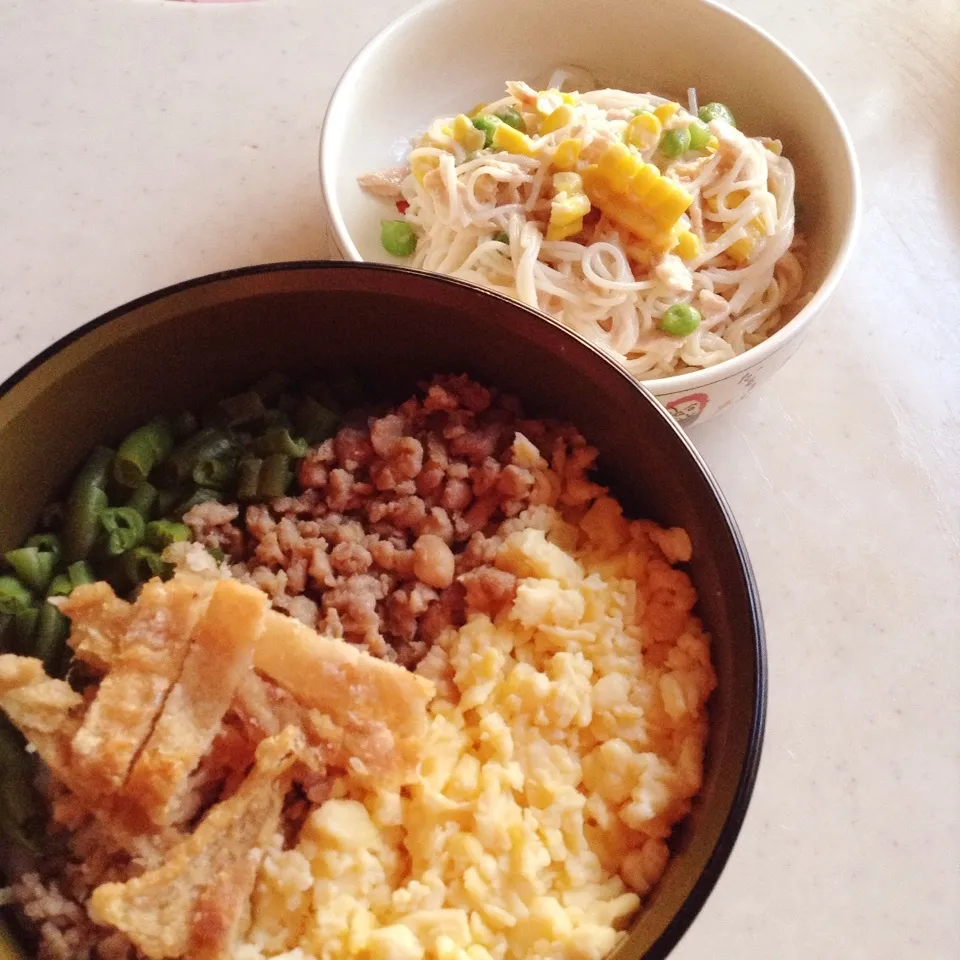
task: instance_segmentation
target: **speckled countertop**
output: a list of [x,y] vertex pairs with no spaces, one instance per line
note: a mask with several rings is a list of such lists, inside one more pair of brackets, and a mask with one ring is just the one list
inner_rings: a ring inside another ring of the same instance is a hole
[[[960,205],[960,6],[956,0],[740,0],[732,5],[785,41],[829,89],[849,124],[862,162],[866,206],[857,255],[832,304],[789,365],[726,416],[691,433],[729,496],[750,547],[765,605],[771,672],[769,731],[756,794],[741,838],[716,892],[674,955],[678,960],[956,960],[960,955]],[[331,89],[347,61],[369,36],[410,4],[404,0],[269,0],[228,6],[140,0],[4,0],[0,19],[0,381],[46,344],[102,311],[161,286],[207,272],[257,262],[334,255],[326,239],[316,171],[318,129]]]

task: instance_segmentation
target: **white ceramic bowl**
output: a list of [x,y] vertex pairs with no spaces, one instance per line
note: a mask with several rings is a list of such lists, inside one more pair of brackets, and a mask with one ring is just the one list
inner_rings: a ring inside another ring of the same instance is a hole
[[810,255],[806,289],[816,293],[795,318],[762,344],[714,367],[644,383],[683,425],[706,421],[746,395],[794,352],[813,318],[822,311],[850,256],[859,211],[860,191],[854,150],[842,121],[826,93],[806,69],[770,36],[735,14],[706,0],[428,0],[407,13],[372,39],[348,67],[334,93],[327,112],[320,144],[320,179],[337,246],[346,259],[400,263],[379,245],[379,222],[394,209],[358,189],[357,175],[398,164],[409,150],[409,140],[433,119],[502,96],[505,79],[523,79],[538,88],[558,66],[580,66],[596,78],[600,86],[661,93],[684,100],[687,87],[697,86],[702,101],[717,100],[729,104],[744,132],[780,138],[797,171],[797,196],[802,209],[799,226],[807,238]]

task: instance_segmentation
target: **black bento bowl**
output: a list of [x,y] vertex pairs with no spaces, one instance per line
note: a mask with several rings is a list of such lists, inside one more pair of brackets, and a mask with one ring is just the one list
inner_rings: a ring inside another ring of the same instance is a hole
[[[743,822],[759,764],[766,703],[766,670],[762,620],[753,576],[741,536],[718,487],[689,441],[649,393],[603,354],[556,323],[508,299],[452,279],[381,265],[304,262],[254,267],[213,275],[167,288],[112,311],[49,347],[0,386],[0,549],[11,549],[33,529],[43,505],[59,490],[97,442],[114,442],[154,413],[203,404],[272,371],[353,371],[401,400],[419,379],[433,372],[465,372],[520,396],[529,415],[569,418],[601,452],[601,476],[631,515],[686,528],[695,548],[689,571],[699,595],[698,612],[713,638],[713,658],[720,685],[709,702],[710,726],[703,791],[671,840],[673,857],[617,954],[620,959],[665,958],[697,914],[720,875]],[[0,944],[0,960],[18,956]]]

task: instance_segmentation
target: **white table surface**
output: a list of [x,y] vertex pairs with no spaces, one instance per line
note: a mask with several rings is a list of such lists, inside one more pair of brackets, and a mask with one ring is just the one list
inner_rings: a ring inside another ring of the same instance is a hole
[[[960,957],[960,289],[960,0],[739,0],[733,5],[787,43],[828,88],[848,122],[861,159],[866,201],[858,251],[836,297],[794,360],[732,412],[692,433],[727,493],[750,547],[765,607],[770,661],[769,727],[759,781],[744,831],[718,888],[674,955],[679,960],[946,960]],[[227,6],[146,0],[5,0],[0,6],[0,380],[54,339],[109,308],[167,284],[216,270],[265,261],[335,256],[325,234],[316,170],[317,139],[325,104],[342,69],[366,39],[409,5],[408,0],[271,0]]]

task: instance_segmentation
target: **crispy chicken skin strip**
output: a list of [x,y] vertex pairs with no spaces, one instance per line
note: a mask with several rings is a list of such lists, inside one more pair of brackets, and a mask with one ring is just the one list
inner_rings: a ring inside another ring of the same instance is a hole
[[433,694],[433,684],[398,666],[372,657],[341,640],[319,635],[298,620],[270,611],[255,646],[254,665],[258,671],[281,686],[320,718],[314,717],[314,726],[319,726],[321,734],[347,756],[355,758],[352,767],[359,773],[366,771],[383,779],[407,781],[417,770],[427,726],[426,706]]
[[263,591],[231,580],[217,581],[207,609],[194,630],[192,643],[179,678],[170,691],[155,727],[134,765],[123,793],[138,805],[155,824],[164,825],[172,822],[178,810],[177,801],[187,784],[187,779],[211,745],[241,681],[251,670],[255,640],[261,631],[269,601]]
[[145,584],[136,603],[126,638],[73,740],[73,757],[77,772],[95,789],[106,792],[118,790],[126,778],[136,755],[150,734],[168,692],[180,673],[190,645],[190,636],[204,607],[204,598],[184,583],[173,580],[166,584],[155,578]]
[[404,779],[413,772],[396,753],[397,741],[381,723],[348,729],[341,725],[341,719],[303,705],[280,686],[252,671],[242,682],[231,708],[243,724],[247,736],[254,741],[275,734],[290,724],[303,731],[306,741],[304,763],[316,771],[330,766],[346,769],[351,766],[351,760],[359,761],[370,774],[383,780]]
[[[96,791],[73,769],[71,743],[82,721],[83,698],[64,681],[47,676],[40,660],[7,654],[0,656],[0,707],[23,733],[56,778],[71,791],[69,802],[75,815],[80,811],[95,816],[107,829],[111,845],[135,856],[161,849],[178,835],[174,830],[156,831],[154,825],[144,821],[139,810],[121,802],[112,795]],[[62,796],[58,802],[61,806],[67,801]]]
[[71,752],[71,741],[80,725],[82,699],[66,682],[48,677],[40,660],[3,653],[0,657],[0,708],[33,746],[55,775],[68,783]]
[[182,957],[227,960],[242,933],[263,847],[275,833],[293,767],[303,743],[301,733],[289,727],[279,735],[262,742],[258,748],[255,765],[234,795],[215,806],[191,836],[170,851],[163,866],[125,883],[105,883],[94,890],[89,903],[89,914],[95,922],[119,928],[152,960]]
[[72,621],[71,633],[68,641],[76,657],[98,671],[103,672],[111,669],[124,645],[126,635],[136,614],[133,605],[117,597],[106,581],[78,586],[68,597],[54,598],[55,605]]
[[251,670],[239,686],[231,708],[243,725],[245,736],[255,742],[278,733],[287,726],[294,726],[304,733],[306,740],[304,760],[311,768],[322,769],[329,765],[345,766],[347,758],[343,756],[342,747],[318,736],[311,721],[311,715],[322,718],[318,711],[312,711],[298,702],[290,693]]
[[211,884],[200,893],[194,907],[186,956],[191,960],[231,960],[233,947],[238,944],[250,922],[250,901],[258,872],[260,857],[255,854],[232,864],[220,873]]

